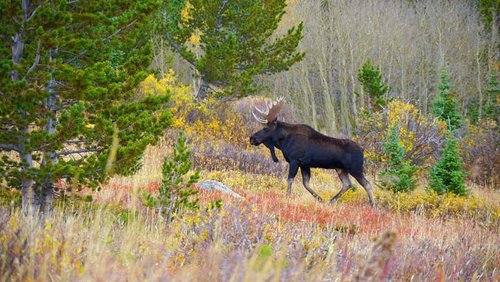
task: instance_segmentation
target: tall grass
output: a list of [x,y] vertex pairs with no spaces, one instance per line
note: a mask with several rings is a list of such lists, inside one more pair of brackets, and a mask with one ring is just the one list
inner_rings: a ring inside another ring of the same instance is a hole
[[[44,221],[22,215],[19,209],[0,209],[0,276],[2,281],[104,280],[109,281],[138,280],[144,281],[173,280],[231,281],[252,280],[323,280],[348,279],[405,280],[464,279],[494,280],[497,275],[499,244],[496,228],[484,228],[472,219],[454,219],[432,218],[416,213],[405,215],[392,214],[382,210],[374,211],[366,205],[342,205],[326,208],[311,202],[304,206],[301,197],[284,200],[270,194],[262,194],[262,198],[248,198],[243,201],[226,199],[223,210],[202,210],[177,219],[167,226],[163,218],[150,210],[138,209],[125,215],[109,207],[97,206],[90,208],[65,207],[56,211],[51,219]],[[321,221],[323,212],[327,212],[326,221]],[[310,209],[312,217],[303,217]]]

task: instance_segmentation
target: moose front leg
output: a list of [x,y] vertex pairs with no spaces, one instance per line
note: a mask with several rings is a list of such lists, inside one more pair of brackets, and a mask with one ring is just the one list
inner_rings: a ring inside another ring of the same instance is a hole
[[323,202],[323,199],[311,189],[309,183],[311,176],[311,171],[309,167],[301,167],[301,171],[303,180],[303,184],[306,189],[306,190],[310,192],[312,196],[320,202]]
[[288,186],[288,195],[291,195],[291,191],[293,182],[294,179],[297,174],[298,170],[299,167],[298,162],[290,162],[289,165],[289,172],[287,180]]
[[279,160],[276,155],[275,152],[275,147],[271,144],[266,142],[262,143],[270,150],[271,156],[274,162],[279,162]]

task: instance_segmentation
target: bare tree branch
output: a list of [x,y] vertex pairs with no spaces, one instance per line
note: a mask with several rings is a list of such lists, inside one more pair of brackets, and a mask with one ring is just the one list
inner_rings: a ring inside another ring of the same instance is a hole
[[135,19],[124,28],[121,28],[116,31],[112,34],[106,38],[106,40],[110,40],[115,36],[121,32],[125,29],[127,29],[131,27],[136,21],[137,23],[137,19]]
[[[165,33],[165,38],[172,48],[174,48],[177,53],[182,54],[183,52],[183,48],[177,44],[168,32]],[[195,63],[192,59],[182,56],[186,61],[194,67],[195,67]]]
[[58,156],[63,156],[75,154],[87,153],[98,152],[102,151],[102,149],[80,149],[78,150],[66,151],[55,154]]
[[27,15],[26,22],[27,22],[31,20],[34,16],[37,11],[41,6],[39,4],[31,13],[28,17]]
[[0,149],[6,151],[13,151],[20,152],[19,148],[17,146],[9,144],[4,144],[0,143]]
[[26,73],[25,77],[27,77],[32,70],[38,65],[40,58],[41,41],[39,39],[38,43],[36,55],[33,65],[30,67]]

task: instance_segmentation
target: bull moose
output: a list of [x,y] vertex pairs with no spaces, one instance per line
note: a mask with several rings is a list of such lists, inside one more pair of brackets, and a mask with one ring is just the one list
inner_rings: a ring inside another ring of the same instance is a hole
[[330,199],[330,203],[335,203],[352,185],[349,178],[349,174],[355,178],[367,192],[370,204],[373,208],[374,202],[371,185],[364,175],[363,166],[364,159],[363,154],[363,150],[358,144],[351,140],[347,139],[339,139],[327,136],[320,133],[309,126],[304,124],[292,124],[276,120],[277,116],[284,104],[283,98],[266,103],[266,109],[262,110],[256,107],[257,115],[253,110],[252,114],[257,121],[264,124],[264,128],[253,134],[250,138],[251,145],[257,146],[263,143],[270,151],[273,159],[276,163],[278,160],[275,153],[275,148],[281,150],[285,159],[289,164],[289,171],[287,180],[288,184],[288,193],[290,196],[293,181],[300,167],[304,186],[319,202],[324,200],[311,189],[309,182],[311,177],[311,168],[337,169],[336,170],[342,183],[342,188],[335,196]]

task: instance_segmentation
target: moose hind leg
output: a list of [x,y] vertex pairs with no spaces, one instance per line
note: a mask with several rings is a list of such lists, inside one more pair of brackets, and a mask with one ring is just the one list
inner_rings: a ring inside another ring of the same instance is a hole
[[292,184],[293,184],[294,179],[298,172],[298,167],[299,169],[298,163],[294,162],[290,162],[289,165],[289,172],[287,180],[288,186],[288,190],[287,194],[290,195],[291,195]]
[[371,207],[374,207],[375,205],[371,185],[369,181],[367,180],[363,174],[359,174],[361,175],[353,175],[353,176],[357,181],[360,185],[362,185],[366,192],[367,192]]
[[307,191],[309,191],[314,198],[321,202],[323,202],[323,199],[316,193],[312,190],[309,183],[311,176],[311,172],[309,167],[301,167],[301,171],[303,180],[303,184]]
[[347,172],[345,170],[337,169],[337,172],[342,183],[342,187],[340,191],[333,197],[331,198],[330,203],[332,204],[336,202],[342,195],[352,187],[352,184],[349,178],[349,176]]

